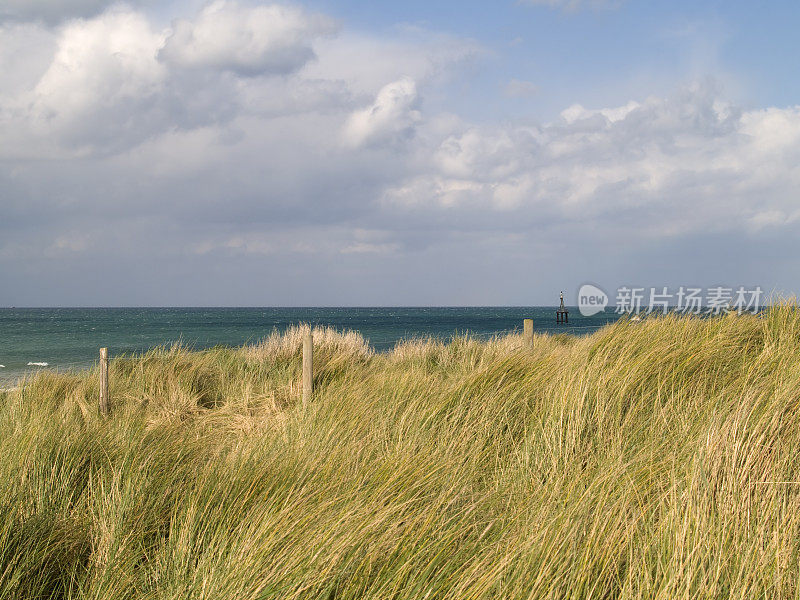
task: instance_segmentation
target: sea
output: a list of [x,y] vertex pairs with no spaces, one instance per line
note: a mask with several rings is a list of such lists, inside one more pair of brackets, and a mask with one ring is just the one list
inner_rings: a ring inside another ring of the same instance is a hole
[[535,307],[368,307],[240,308],[0,308],[0,382],[7,385],[25,375],[45,369],[58,370],[78,370],[92,366],[97,359],[100,347],[108,347],[111,355],[140,353],[159,346],[180,343],[192,349],[201,350],[216,346],[239,346],[256,343],[273,332],[302,323],[360,332],[377,352],[388,351],[401,339],[429,336],[446,340],[466,333],[483,338],[522,330],[523,318],[533,318],[535,332],[588,335],[618,317],[610,310],[590,317],[581,316],[576,307],[569,308],[569,324],[556,324],[555,307]]

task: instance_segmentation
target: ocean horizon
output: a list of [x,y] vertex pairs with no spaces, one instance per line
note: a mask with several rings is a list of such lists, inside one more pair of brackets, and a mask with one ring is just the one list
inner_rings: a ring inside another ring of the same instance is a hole
[[108,347],[112,355],[141,353],[156,347],[178,343],[197,351],[216,346],[239,346],[256,343],[273,332],[301,323],[360,332],[378,352],[391,350],[399,340],[418,337],[432,337],[445,340],[464,333],[485,338],[521,330],[523,318],[533,318],[535,332],[587,335],[619,317],[610,311],[584,318],[575,307],[569,307],[570,323],[556,324],[554,306],[507,306],[427,307],[398,306],[394,307],[98,307],[0,308],[0,380],[7,382],[44,369],[67,370],[88,368],[96,362],[100,347]]

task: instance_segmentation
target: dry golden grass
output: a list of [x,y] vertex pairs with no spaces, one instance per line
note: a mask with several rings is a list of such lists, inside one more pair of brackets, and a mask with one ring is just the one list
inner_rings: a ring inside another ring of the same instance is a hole
[[800,313],[788,303],[763,315],[707,319],[668,317],[619,322],[585,338],[537,335],[533,349],[523,349],[520,335],[482,342],[464,336],[446,344],[432,340],[409,340],[388,354],[374,354],[358,334],[315,329],[317,367],[315,400],[304,409],[299,400],[301,326],[251,347],[192,353],[176,346],[111,362],[112,416],[103,419],[96,411],[98,372],[61,375],[43,373],[12,392],[0,393],[0,598],[460,599],[465,598],[798,598],[800,588]]

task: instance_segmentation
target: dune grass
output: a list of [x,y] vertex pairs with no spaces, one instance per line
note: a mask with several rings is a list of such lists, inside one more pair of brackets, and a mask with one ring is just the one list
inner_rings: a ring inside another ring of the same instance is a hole
[[523,349],[521,336],[510,336],[483,342],[462,336],[447,344],[430,340],[411,340],[387,354],[374,354],[357,334],[315,330],[317,368],[315,401],[303,408],[298,387],[302,327],[271,337],[254,347],[193,352],[171,347],[111,362],[112,413],[104,419],[97,412],[98,373],[40,374],[0,397],[0,598],[410,599],[517,598],[798,598],[800,584],[800,311],[788,303],[762,315],[703,319],[673,316],[615,323],[588,337],[536,336],[533,349]]

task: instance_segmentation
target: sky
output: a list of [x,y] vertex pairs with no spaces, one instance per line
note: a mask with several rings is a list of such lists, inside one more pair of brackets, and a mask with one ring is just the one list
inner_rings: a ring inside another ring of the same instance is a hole
[[256,0],[136,0],[124,4],[99,0],[0,0],[0,306],[248,306],[551,305],[589,281],[612,293],[619,286],[742,286],[790,296],[800,289],[800,3],[792,1],[540,0],[363,2],[332,0],[278,3]]

